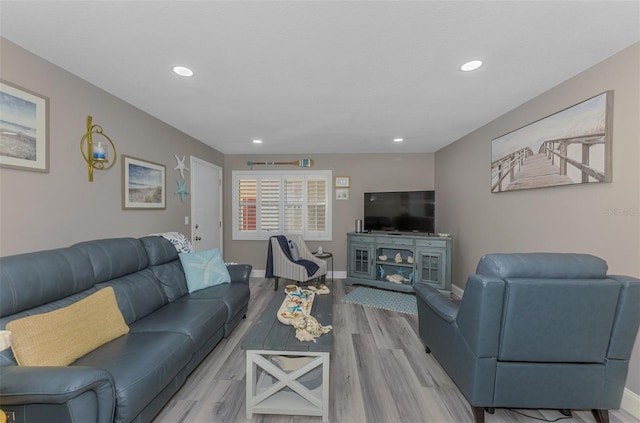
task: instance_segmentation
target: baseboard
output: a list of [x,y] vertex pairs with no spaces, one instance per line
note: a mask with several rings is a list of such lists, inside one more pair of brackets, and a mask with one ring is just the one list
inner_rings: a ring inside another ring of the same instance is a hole
[[253,269],[251,273],[251,277],[260,278],[264,278],[265,276],[265,272],[267,272],[263,269],[264,270],[259,270]]
[[457,286],[452,284],[451,286],[451,290],[452,294],[458,298],[462,298],[463,294],[464,294],[464,290]]
[[623,394],[621,409],[628,413],[637,419],[640,419],[640,396],[627,388],[625,388]]

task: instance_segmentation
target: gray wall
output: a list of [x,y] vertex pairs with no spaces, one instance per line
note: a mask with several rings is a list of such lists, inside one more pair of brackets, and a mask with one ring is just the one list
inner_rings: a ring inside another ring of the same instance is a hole
[[[623,274],[640,277],[640,77],[640,42],[524,104],[435,153],[436,213],[439,227],[453,234],[454,244],[453,278],[456,285],[464,287],[467,275],[473,273],[480,257],[485,253],[502,252],[552,251],[589,253],[603,258],[608,262],[610,274]],[[613,125],[613,183],[580,185],[490,194],[491,140],[607,90],[615,90]],[[640,394],[640,338],[636,342],[627,387]]]
[[[153,117],[0,37],[0,75],[2,79],[48,97],[50,101],[50,172],[46,173],[0,168],[0,256],[36,250],[67,246],[77,241],[120,236],[143,236],[150,233],[166,231],[180,231],[190,236],[190,227],[184,225],[184,216],[190,215],[190,196],[182,204],[178,195],[174,195],[178,173],[172,169],[177,165],[174,154],[187,156],[187,164],[190,154],[222,167],[224,159],[222,154]],[[119,153],[166,165],[167,189],[166,210],[121,210],[121,175],[120,156],[117,164],[109,171],[95,171],[94,182],[88,182],[87,167],[79,151],[80,140],[86,131],[86,115],[93,115],[94,123],[101,125],[106,133],[114,142]]]
[[[355,231],[355,219],[363,219],[364,202],[363,193],[376,191],[429,190],[434,188],[434,155],[430,153],[410,154],[314,154],[306,156],[302,155],[225,155],[224,176],[224,210],[225,228],[231,228],[232,182],[232,170],[248,170],[247,161],[283,161],[288,162],[305,158],[312,158],[315,163],[313,169],[333,170],[333,176],[350,176],[349,200],[336,200],[333,193],[333,218],[332,225],[333,241],[309,241],[308,246],[314,250],[321,244],[324,250],[334,253],[334,271],[346,271],[346,233]],[[225,260],[250,263],[258,270],[265,270],[267,241],[233,241],[231,230],[224,229]],[[254,170],[284,169],[282,170],[301,170],[297,167],[288,165],[268,166],[253,166]]]

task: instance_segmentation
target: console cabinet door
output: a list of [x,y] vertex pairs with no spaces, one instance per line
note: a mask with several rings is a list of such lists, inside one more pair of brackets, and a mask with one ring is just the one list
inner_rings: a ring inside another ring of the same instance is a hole
[[352,243],[350,246],[350,250],[349,277],[369,279],[375,279],[373,262],[374,252],[373,245],[369,244],[370,245],[364,244]]
[[446,258],[446,249],[422,248],[418,248],[416,251],[417,260],[416,261],[417,268],[414,277],[414,283],[426,283],[438,289],[447,289],[446,278],[446,271],[445,264],[447,263]]

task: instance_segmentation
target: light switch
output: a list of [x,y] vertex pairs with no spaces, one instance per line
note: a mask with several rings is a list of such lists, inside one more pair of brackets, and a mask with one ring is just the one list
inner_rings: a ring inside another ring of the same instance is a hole
[[184,220],[184,224],[187,225],[189,225],[189,216],[185,216]]

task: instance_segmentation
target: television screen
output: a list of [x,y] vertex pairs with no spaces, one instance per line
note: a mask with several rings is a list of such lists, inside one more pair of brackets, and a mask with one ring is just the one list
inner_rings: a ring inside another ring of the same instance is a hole
[[364,231],[390,231],[434,233],[435,191],[406,191],[404,192],[377,192],[364,194]]

